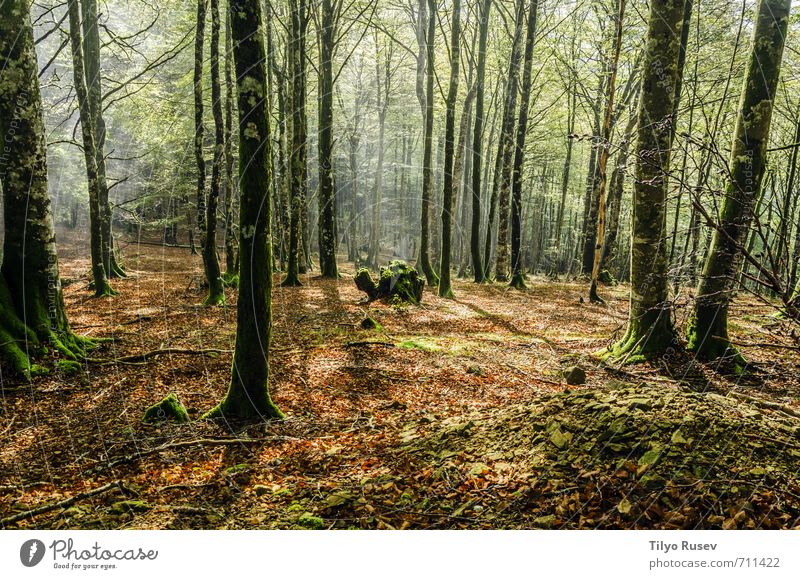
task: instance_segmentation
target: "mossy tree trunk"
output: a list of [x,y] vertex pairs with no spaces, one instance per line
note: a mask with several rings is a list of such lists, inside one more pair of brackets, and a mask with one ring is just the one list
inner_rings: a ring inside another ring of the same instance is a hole
[[73,77],[78,106],[89,196],[90,224],[90,242],[91,266],[94,290],[97,297],[115,295],[116,293],[110,286],[104,262],[103,221],[103,211],[100,201],[100,185],[98,172],[96,144],[88,93],[86,86],[82,42],[80,8],[77,0],[68,0],[69,32],[73,66]]
[[455,109],[458,92],[459,77],[460,35],[460,18],[461,4],[460,0],[453,0],[452,11],[451,40],[450,54],[451,58],[450,82],[446,104],[444,164],[443,187],[443,204],[441,216],[442,225],[440,281],[438,291],[439,297],[454,298],[451,281],[452,226],[453,220],[454,180],[453,169],[455,150]]
[[472,212],[470,246],[474,279],[474,283],[483,283],[485,279],[485,272],[480,250],[481,212],[482,145],[483,141],[484,107],[484,90],[488,33],[488,24],[492,4],[492,0],[484,0],[481,8],[478,53],[477,57],[475,119],[473,138],[472,165]]
[[0,160],[0,182],[2,186],[4,221],[3,259],[0,271],[0,351],[16,372],[28,377],[46,370],[44,366],[34,364],[31,358],[46,353],[51,354],[56,367],[67,370],[77,366],[75,361],[83,357],[89,342],[74,335],[70,330],[65,311],[59,274],[50,199],[48,194],[45,131],[38,77],[38,69],[28,2],[10,0],[0,4],[0,132],[4,137],[4,146]]
[[741,97],[729,164],[729,174],[721,209],[719,228],[714,231],[698,288],[697,299],[688,324],[688,347],[702,359],[712,359],[723,355],[730,346],[727,323],[729,304],[735,290],[735,277],[740,267],[743,247],[753,216],[753,207],[758,196],[764,174],[773,105],[780,69],[789,18],[791,0],[760,0],[758,7],[751,51]]
[[498,154],[500,159],[499,174],[495,175],[495,180],[499,180],[497,208],[499,213],[498,220],[495,272],[495,279],[502,282],[508,281],[509,263],[508,241],[509,237],[509,215],[514,153],[516,105],[519,81],[519,70],[522,57],[522,33],[524,22],[524,4],[523,0],[518,0],[517,4],[515,33],[509,63],[503,116]]
[[523,66],[523,77],[518,125],[512,179],[511,220],[511,275],[510,286],[519,289],[525,289],[525,284],[522,261],[522,186],[524,159],[524,152],[528,122],[528,113],[532,81],[532,67],[533,49],[535,41],[538,6],[538,0],[531,0],[528,14]]
[[334,175],[333,140],[333,57],[336,33],[334,8],[332,0],[321,0],[321,18],[319,30],[320,61],[319,66],[318,148],[319,164],[319,207],[318,236],[320,256],[320,272],[323,277],[338,279],[336,256],[337,235],[336,228],[336,205]]
[[113,243],[112,226],[112,213],[109,198],[109,188],[107,178],[105,149],[106,127],[103,115],[100,61],[100,42],[99,38],[97,4],[96,0],[81,0],[84,57],[85,71],[90,112],[92,118],[95,140],[95,152],[98,170],[99,199],[101,222],[101,246],[105,271],[108,278],[121,278],[127,276],[118,259]]
[[615,21],[615,33],[611,59],[609,68],[608,89],[598,157],[597,210],[597,228],[594,243],[593,260],[589,298],[594,303],[605,303],[597,292],[598,277],[600,272],[603,242],[605,237],[607,166],[611,143],[612,121],[618,64],[621,50],[625,4],[626,0],[618,0]]
[[282,285],[287,286],[301,286],[299,275],[301,269],[302,231],[305,190],[306,184],[306,118],[305,55],[305,37],[307,20],[305,0],[292,0],[290,4],[291,14],[291,23],[288,43],[290,76],[292,80],[291,93],[291,144],[289,168],[290,180],[290,220],[287,265],[287,273]]
[[679,29],[683,18],[683,0],[651,0],[638,114],[635,179],[633,198],[631,242],[631,284],[629,320],[626,333],[622,340],[612,347],[609,356],[635,361],[640,357],[664,351],[672,345],[675,338],[668,295],[668,268],[664,233],[666,226],[666,179],[670,164],[672,131],[670,120],[672,114],[677,83],[680,42],[680,35],[674,32]]
[[220,56],[219,51],[220,21],[219,0],[211,0],[211,15],[212,21],[210,55],[212,110],[215,132],[215,141],[212,165],[212,176],[206,209],[205,230],[205,239],[202,247],[204,268],[208,285],[208,294],[203,305],[218,305],[224,303],[225,297],[223,284],[216,244],[217,213],[225,151],[225,141],[220,74]]
[[271,234],[271,148],[267,106],[268,96],[265,46],[261,28],[262,18],[261,3],[244,0],[231,0],[230,5],[234,55],[238,90],[239,132],[240,230],[240,256],[239,265],[240,287],[237,305],[237,329],[231,381],[225,399],[205,416],[245,420],[260,420],[284,417],[269,396],[269,366],[268,357],[271,334],[272,245]]

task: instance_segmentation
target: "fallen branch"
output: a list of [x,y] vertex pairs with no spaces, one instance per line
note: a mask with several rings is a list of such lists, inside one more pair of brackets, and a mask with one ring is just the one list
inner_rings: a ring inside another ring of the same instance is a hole
[[390,348],[395,346],[395,344],[387,342],[371,341],[358,341],[354,342],[348,342],[343,345],[344,348],[356,347],[373,345],[386,347]]
[[116,358],[105,359],[103,358],[87,358],[86,361],[90,363],[95,363],[105,365],[120,363],[143,362],[155,357],[163,355],[205,355],[225,353],[229,353],[233,350],[213,349],[208,349],[198,350],[175,348],[167,348]]
[[67,508],[80,501],[100,495],[117,488],[125,494],[130,493],[124,486],[122,481],[118,480],[92,490],[83,492],[58,502],[45,505],[26,511],[17,514],[0,520],[0,526],[5,526],[14,523],[59,509]]

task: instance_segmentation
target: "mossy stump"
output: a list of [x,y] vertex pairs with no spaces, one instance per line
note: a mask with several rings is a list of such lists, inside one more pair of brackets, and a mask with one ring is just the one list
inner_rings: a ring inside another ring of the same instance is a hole
[[355,284],[359,289],[367,294],[369,301],[380,299],[390,299],[394,302],[398,301],[407,303],[418,304],[422,301],[424,281],[416,270],[404,261],[395,260],[386,267],[381,267],[377,283],[372,277],[368,270],[364,268],[358,270],[354,278]]
[[174,393],[170,393],[160,402],[146,409],[142,421],[144,423],[154,423],[166,421],[172,421],[178,423],[185,423],[190,421],[187,410],[179,401],[177,397]]

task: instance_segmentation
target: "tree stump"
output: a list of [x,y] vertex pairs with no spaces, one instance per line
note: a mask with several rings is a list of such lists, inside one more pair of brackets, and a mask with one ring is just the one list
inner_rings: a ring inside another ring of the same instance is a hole
[[365,268],[359,269],[355,275],[354,280],[358,289],[366,293],[369,301],[373,301],[377,299],[388,299],[399,302],[417,304],[421,302],[423,293],[424,281],[415,269],[403,261],[393,261],[386,267],[381,267],[377,283],[372,277],[369,271]]

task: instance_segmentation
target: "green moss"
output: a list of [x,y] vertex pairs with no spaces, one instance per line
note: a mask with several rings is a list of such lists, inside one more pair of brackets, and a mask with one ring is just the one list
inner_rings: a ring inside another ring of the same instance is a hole
[[81,364],[73,360],[59,360],[56,365],[57,369],[64,374],[74,374],[79,373],[82,369]]
[[379,323],[373,318],[369,316],[362,320],[360,324],[361,328],[367,330],[371,330],[382,331],[382,327],[380,323]]
[[325,523],[323,519],[319,517],[315,516],[310,513],[303,513],[297,520],[297,524],[302,528],[312,530],[320,530],[325,528]]
[[170,393],[160,402],[146,409],[143,417],[142,422],[147,423],[157,422],[169,420],[180,423],[184,423],[189,422],[189,416],[185,408],[179,401],[177,397],[174,393]]
[[420,339],[409,339],[398,343],[397,346],[406,349],[416,349],[428,352],[433,352],[440,351],[442,348],[434,342],[426,339],[418,338]]

